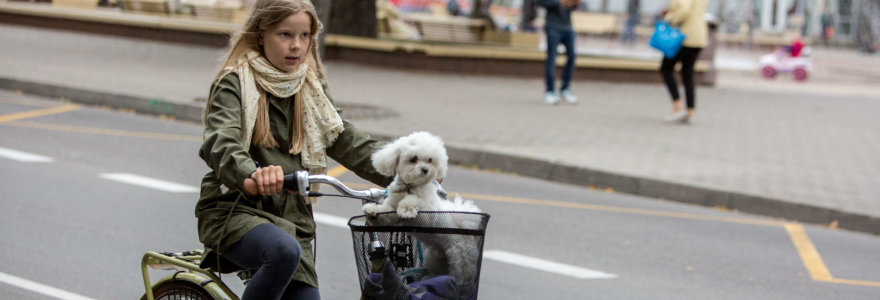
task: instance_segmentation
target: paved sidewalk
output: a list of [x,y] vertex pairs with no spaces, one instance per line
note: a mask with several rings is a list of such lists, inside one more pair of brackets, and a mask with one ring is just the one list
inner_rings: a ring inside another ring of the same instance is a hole
[[[334,99],[348,107],[376,107],[396,113],[394,117],[357,119],[357,126],[381,136],[400,136],[416,130],[428,130],[444,138],[455,162],[577,184],[612,188],[616,191],[732,209],[823,224],[839,221],[839,227],[880,234],[880,120],[880,90],[876,89],[880,57],[866,57],[843,50],[816,49],[813,56],[817,63],[843,59],[856,67],[815,75],[810,82],[799,84],[784,76],[773,81],[761,80],[756,73],[733,68],[721,71],[716,88],[698,88],[698,113],[692,125],[665,124],[660,117],[670,109],[669,97],[661,85],[577,81],[572,88],[582,101],[578,106],[542,104],[542,79],[452,75],[378,68],[337,61],[326,62]],[[4,25],[0,25],[0,87],[83,101],[102,101],[107,105],[148,107],[159,113],[185,110],[199,117],[202,103],[193,99],[204,98],[224,50],[123,38]],[[733,51],[722,55],[748,62],[748,56]]]

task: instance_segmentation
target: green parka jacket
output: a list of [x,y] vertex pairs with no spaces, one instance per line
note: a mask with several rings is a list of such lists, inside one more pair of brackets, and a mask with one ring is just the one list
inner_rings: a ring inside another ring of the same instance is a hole
[[[262,223],[271,223],[295,237],[300,243],[302,254],[294,279],[317,287],[317,278],[314,267],[315,259],[312,243],[315,237],[315,225],[312,215],[312,208],[303,197],[285,192],[270,196],[246,196],[243,192],[243,182],[257,169],[255,161],[261,166],[276,165],[281,166],[285,174],[304,169],[301,164],[300,156],[288,153],[293,122],[300,122],[294,118],[292,99],[280,99],[268,93],[270,126],[273,136],[280,146],[272,150],[252,144],[249,151],[242,146],[240,82],[237,74],[231,73],[218,81],[214,97],[206,115],[203,143],[199,151],[200,156],[212,171],[206,174],[202,180],[200,198],[195,209],[198,225],[199,239],[210,252],[216,251],[222,254],[230,246],[241,239],[247,231]],[[378,142],[343,118],[344,130],[326,151],[327,155],[359,176],[381,186],[387,186],[393,179],[377,173],[371,163],[370,156],[378,146]],[[220,260],[212,255],[206,255],[203,265],[211,266],[215,270],[219,270],[214,261]],[[221,184],[230,188],[225,194],[221,190]],[[231,271],[224,267],[223,272]]]

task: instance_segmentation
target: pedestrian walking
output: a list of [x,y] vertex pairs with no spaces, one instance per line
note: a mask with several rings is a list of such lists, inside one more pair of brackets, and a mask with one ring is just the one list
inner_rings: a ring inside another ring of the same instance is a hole
[[744,16],[745,22],[747,26],[746,41],[746,46],[748,50],[751,50],[753,46],[754,29],[755,21],[755,13],[753,5],[751,2],[746,2],[744,12]]
[[[663,117],[667,121],[674,121],[689,122],[693,116],[696,103],[694,75],[694,67],[700,51],[707,45],[708,35],[707,23],[705,19],[707,0],[670,0],[668,8],[662,10],[661,14],[666,21],[673,26],[679,27],[685,38],[679,51],[674,58],[663,57],[660,70],[673,102],[673,112]],[[685,90],[686,108],[682,101],[679,93],[678,84],[673,74],[675,65],[681,63],[681,75]]]
[[820,21],[822,28],[821,36],[822,38],[823,44],[827,45],[833,38],[835,34],[833,15],[832,11],[830,9],[826,8],[823,13],[820,17]]
[[640,0],[628,0],[627,9],[627,19],[625,25],[624,30],[621,34],[621,44],[628,44],[631,46],[635,44],[636,40],[635,27],[638,23],[640,18]]
[[[309,0],[258,0],[243,27],[230,39],[231,47],[210,91],[205,110],[203,141],[198,153],[211,170],[202,178],[200,198],[195,208],[199,238],[208,251],[202,266],[224,272],[246,269],[256,271],[243,293],[242,299],[320,299],[314,256],[315,225],[311,201],[295,193],[283,190],[283,174],[301,170],[314,174],[325,172],[330,157],[365,179],[385,187],[392,179],[375,172],[370,157],[380,144],[342,118],[329,96],[324,69],[317,51],[317,38],[322,28],[313,5]],[[255,187],[259,194],[252,194]]]
[[[575,41],[576,35],[573,29],[571,21],[571,12],[579,6],[582,0],[537,0],[537,4],[546,9],[545,22],[545,32],[547,43],[545,67],[545,83],[546,87],[544,101],[549,104],[557,104],[560,100],[560,95],[568,103],[575,104],[578,102],[577,98],[570,89],[570,82],[574,73],[576,57]],[[562,72],[562,84],[558,95],[555,91],[556,59],[559,44],[564,44],[567,60]]]

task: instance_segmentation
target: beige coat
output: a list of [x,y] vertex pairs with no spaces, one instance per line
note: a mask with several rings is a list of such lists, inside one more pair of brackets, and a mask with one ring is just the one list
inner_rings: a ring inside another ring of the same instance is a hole
[[705,14],[708,0],[670,0],[668,10],[665,16],[665,20],[673,26],[678,27],[685,36],[683,43],[683,47],[702,48],[707,45],[707,37],[708,33],[707,24],[705,20]]

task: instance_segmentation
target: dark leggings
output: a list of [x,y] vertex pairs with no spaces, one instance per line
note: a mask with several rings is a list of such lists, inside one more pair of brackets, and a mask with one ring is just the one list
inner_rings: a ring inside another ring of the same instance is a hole
[[696,100],[694,86],[694,66],[698,56],[702,48],[682,47],[676,56],[671,59],[665,57],[663,58],[660,71],[666,84],[670,94],[673,100],[680,100],[677,83],[673,74],[676,63],[682,62],[681,75],[685,88],[685,92],[687,108],[694,109]]
[[237,265],[250,270],[257,270],[246,287],[242,296],[241,300],[262,299],[297,299],[318,300],[320,297],[318,289],[308,284],[292,280],[301,256],[301,248],[298,242],[294,237],[270,223],[265,223],[257,226],[247,232],[242,239],[231,246],[222,256]]

